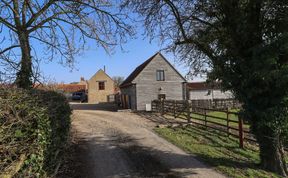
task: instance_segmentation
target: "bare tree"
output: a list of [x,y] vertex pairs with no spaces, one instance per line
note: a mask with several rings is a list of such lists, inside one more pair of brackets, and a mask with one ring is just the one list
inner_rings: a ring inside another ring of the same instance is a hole
[[251,125],[251,129],[258,141],[260,150],[260,160],[262,168],[275,172],[285,177],[288,175],[288,171],[284,153],[283,144],[287,144],[288,132],[288,89],[288,47],[288,22],[287,18],[288,14],[288,0],[225,0],[167,0],[147,1],[137,0],[125,0],[123,6],[133,10],[143,16],[144,24],[150,37],[159,39],[182,60],[188,63],[194,73],[208,72],[208,78],[211,80],[221,80],[221,85],[227,90],[231,90],[239,101],[243,103],[241,116],[249,121]]
[[111,78],[114,80],[115,86],[116,87],[118,88],[124,80],[124,77],[120,76],[115,76]]
[[116,3],[118,1],[100,0],[45,0],[41,1],[33,0],[0,0],[0,22],[1,38],[2,44],[0,48],[0,58],[2,66],[7,65],[16,72],[16,83],[18,87],[29,88],[32,82],[32,78],[36,78],[33,73],[33,64],[37,63],[39,54],[44,55],[46,60],[52,60],[59,57],[61,63],[73,67],[74,60],[74,56],[82,51],[87,43],[88,39],[96,40],[96,46],[102,46],[107,52],[117,44],[125,42],[127,36],[133,33],[132,28],[125,22],[127,18],[126,14],[118,11],[112,2]]

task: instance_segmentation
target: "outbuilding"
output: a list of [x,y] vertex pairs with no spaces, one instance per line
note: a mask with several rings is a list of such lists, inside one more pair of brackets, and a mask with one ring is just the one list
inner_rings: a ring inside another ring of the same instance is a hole
[[151,104],[151,101],[157,99],[186,100],[186,80],[171,64],[159,51],[140,65],[130,74],[120,86],[121,94],[125,96],[124,98],[128,99],[128,104],[126,104],[130,109],[135,110],[145,110],[147,105]]

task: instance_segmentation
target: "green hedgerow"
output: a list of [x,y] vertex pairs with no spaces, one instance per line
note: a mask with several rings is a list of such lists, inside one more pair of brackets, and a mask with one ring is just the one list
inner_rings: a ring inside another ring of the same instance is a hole
[[63,95],[50,91],[11,89],[0,89],[0,155],[5,155],[0,157],[0,176],[29,177],[47,177],[52,174],[58,163],[60,158],[59,152],[63,149],[67,141],[69,135],[71,110],[68,103]]

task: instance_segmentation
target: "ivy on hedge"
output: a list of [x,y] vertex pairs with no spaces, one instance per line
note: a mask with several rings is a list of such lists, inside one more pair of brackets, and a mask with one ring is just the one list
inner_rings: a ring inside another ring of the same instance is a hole
[[61,152],[64,148],[69,136],[71,110],[65,97],[61,94],[51,91],[32,90],[12,89],[0,89],[0,156],[0,176],[12,177],[47,177],[52,175],[60,159]]

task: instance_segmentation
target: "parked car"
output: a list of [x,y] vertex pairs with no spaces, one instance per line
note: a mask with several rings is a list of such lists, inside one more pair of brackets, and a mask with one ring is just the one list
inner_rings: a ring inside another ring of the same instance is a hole
[[88,97],[87,93],[85,93],[81,96],[80,101],[81,103],[86,102],[88,102]]
[[83,92],[74,92],[72,95],[72,100],[81,100],[81,98],[86,94]]

